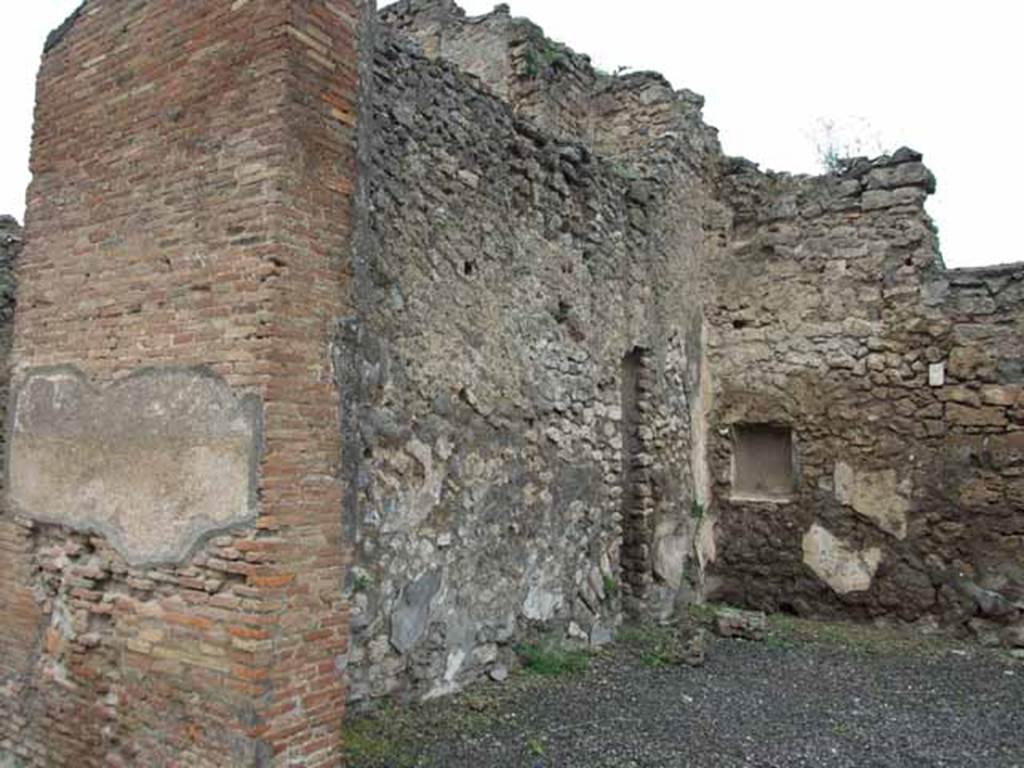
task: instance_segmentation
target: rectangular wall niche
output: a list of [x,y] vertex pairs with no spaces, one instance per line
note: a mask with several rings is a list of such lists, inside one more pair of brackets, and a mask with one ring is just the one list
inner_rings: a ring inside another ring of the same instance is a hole
[[735,425],[733,429],[733,475],[732,496],[737,499],[775,501],[785,501],[792,498],[796,490],[796,462],[792,432],[790,428],[771,425]]

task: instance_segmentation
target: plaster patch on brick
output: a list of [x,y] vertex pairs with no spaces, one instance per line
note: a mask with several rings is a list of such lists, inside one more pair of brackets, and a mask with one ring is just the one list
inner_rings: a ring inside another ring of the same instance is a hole
[[837,462],[834,473],[835,495],[840,502],[851,507],[859,514],[871,520],[881,529],[901,540],[906,539],[908,522],[907,517],[911,504],[909,500],[910,490],[906,481],[902,481],[895,469],[870,472],[859,471],[844,462]]
[[882,558],[882,551],[876,547],[860,551],[853,549],[822,526],[814,524],[803,537],[804,563],[811,568],[818,577],[825,582],[838,594],[847,594],[869,590]]
[[104,534],[129,563],[136,566],[180,562],[203,537],[253,520],[257,513],[255,481],[260,441],[260,405],[254,397],[238,398],[226,384],[212,374],[197,370],[143,370],[102,389],[92,386],[82,374],[70,367],[30,372],[14,395],[9,441],[8,488],[14,508],[31,519]]

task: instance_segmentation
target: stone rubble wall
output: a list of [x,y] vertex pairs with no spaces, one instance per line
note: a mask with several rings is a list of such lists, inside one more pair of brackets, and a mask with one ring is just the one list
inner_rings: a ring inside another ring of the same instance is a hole
[[[1024,579],[1020,556],[1024,542],[1024,403],[1021,399],[1024,267],[945,271],[939,255],[937,238],[923,205],[935,182],[917,154],[903,149],[891,157],[851,163],[843,173],[817,178],[763,174],[744,161],[732,161],[720,186],[726,207],[715,239],[720,251],[711,264],[712,300],[708,303],[709,365],[714,383],[709,460],[713,477],[718,556],[708,597],[764,609],[813,616],[925,620],[972,627],[989,641],[1019,642]],[[789,503],[731,500],[733,425],[770,424],[792,427],[796,444],[798,488]]]
[[[352,601],[352,649],[348,658],[350,697],[356,701],[391,693],[431,697],[511,662],[512,644],[548,629],[597,647],[608,641],[624,610],[670,612],[675,601],[698,590],[690,458],[690,399],[699,361],[699,300],[694,295],[703,242],[703,193],[692,174],[667,170],[622,172],[583,143],[552,138],[451,64],[422,57],[407,43],[383,34],[377,49],[370,142],[364,162],[368,231],[355,265],[360,311],[339,329],[337,369],[343,390],[357,391],[345,454],[355,493],[346,503],[346,526],[358,549],[348,586]],[[623,550],[623,490],[622,360],[637,346],[646,350],[641,418],[627,428],[642,433],[644,449],[628,459],[644,490],[643,531]]]
[[710,172],[720,153],[716,130],[702,122],[703,97],[687,90],[675,91],[662,75],[646,71],[614,76],[594,69],[588,57],[546,37],[542,29],[527,19],[511,16],[508,5],[498,5],[491,13],[471,18],[452,0],[401,0],[381,11],[382,22],[403,36],[417,41],[426,57],[452,62],[465,72],[479,78],[483,86],[512,106],[518,116],[529,119],[535,127],[556,138],[583,142],[609,160],[627,162],[652,152],[685,154],[688,163]]
[[404,36],[418,42],[425,56],[451,62],[467,73],[477,77],[485,88],[512,106],[519,115],[529,118],[541,130],[559,137],[587,138],[590,127],[588,97],[598,82],[598,74],[590,67],[589,60],[564,46],[547,40],[539,27],[526,19],[512,17],[506,4],[497,6],[493,12],[479,17],[470,17],[452,0],[403,0],[382,10],[381,21]]
[[934,581],[942,580],[941,593],[952,609],[943,611],[950,620],[967,623],[972,633],[985,643],[1024,647],[1024,410],[1024,264],[998,267],[952,270],[929,281],[923,288],[924,317],[942,331],[940,348],[944,353],[945,385],[934,389],[933,412],[941,405],[947,434],[930,442],[926,449],[938,453],[929,471],[927,533],[935,549],[943,548],[943,559],[930,561]]

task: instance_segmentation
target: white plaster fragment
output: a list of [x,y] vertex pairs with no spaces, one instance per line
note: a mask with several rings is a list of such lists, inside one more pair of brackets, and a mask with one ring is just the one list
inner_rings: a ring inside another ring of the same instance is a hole
[[908,516],[911,506],[909,480],[901,480],[897,470],[892,469],[870,472],[859,471],[844,462],[836,462],[834,474],[835,497],[843,504],[850,506],[859,514],[869,519],[881,529],[901,540],[906,538],[908,530]]
[[556,611],[563,601],[560,594],[545,589],[538,585],[532,585],[523,604],[523,615],[528,619],[536,621],[547,621],[554,617]]
[[656,530],[653,554],[653,568],[657,577],[674,589],[678,589],[682,584],[687,556],[692,550],[692,543],[691,538],[673,524],[662,525]]
[[812,569],[815,574],[839,594],[846,594],[869,590],[883,556],[882,551],[876,547],[860,551],[854,549],[820,525],[814,523],[803,538],[804,563]]

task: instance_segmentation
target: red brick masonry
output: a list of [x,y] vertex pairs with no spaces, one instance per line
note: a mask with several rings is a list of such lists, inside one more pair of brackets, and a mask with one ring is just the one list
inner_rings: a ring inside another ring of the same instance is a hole
[[12,360],[13,384],[37,367],[70,364],[101,384],[147,367],[209,367],[240,394],[257,394],[263,403],[263,439],[258,481],[259,515],[256,523],[209,540],[180,565],[146,569],[130,568],[103,537],[30,522],[5,510],[0,516],[0,747],[32,766],[338,766],[344,701],[340,659],[347,649],[347,609],[340,593],[346,550],[340,537],[339,399],[329,362],[329,330],[346,308],[346,263],[355,162],[358,0],[89,0],[75,23],[45,56],[39,80],[25,248],[18,264],[19,291]]

